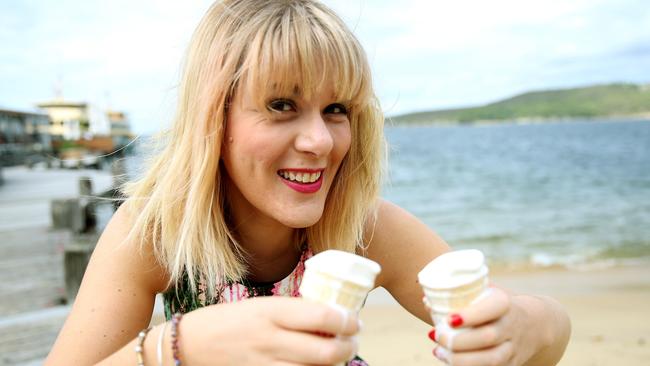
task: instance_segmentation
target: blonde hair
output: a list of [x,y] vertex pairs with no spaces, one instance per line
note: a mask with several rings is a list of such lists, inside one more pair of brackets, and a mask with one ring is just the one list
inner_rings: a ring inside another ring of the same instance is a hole
[[255,93],[256,100],[264,106],[270,92],[287,96],[298,88],[307,97],[321,88],[324,82],[332,82],[337,99],[349,101],[348,108],[352,140],[350,148],[340,167],[329,193],[322,217],[316,224],[298,232],[299,240],[306,240],[315,253],[331,248],[350,251],[362,245],[364,224],[372,214],[379,193],[384,154],[383,117],[372,88],[370,70],[364,51],[352,33],[332,11],[316,1],[306,0],[262,1],[258,0],[227,0],[213,4],[196,29],[189,46],[179,90],[179,100],[173,126],[167,134],[168,141],[141,179],[125,185],[124,192],[129,198],[125,204],[134,220],[128,240],[138,239],[141,246],[152,245],[155,257],[167,270],[172,282],[178,282],[186,272],[192,290],[196,291],[196,278],[203,278],[210,295],[224,279],[239,280],[246,275],[246,255],[224,217],[225,181],[219,162],[228,104],[235,92],[244,88]]

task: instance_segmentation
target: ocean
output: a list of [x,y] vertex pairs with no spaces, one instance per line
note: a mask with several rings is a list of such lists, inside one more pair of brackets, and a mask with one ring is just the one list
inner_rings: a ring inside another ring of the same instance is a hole
[[[385,132],[389,147],[388,167],[382,192],[384,198],[401,206],[422,220],[454,248],[476,248],[484,251],[491,265],[586,268],[624,264],[650,263],[650,121],[573,121],[532,124],[453,125],[449,126],[387,127]],[[132,173],[142,169],[141,158],[137,154],[127,159],[127,170]]]
[[483,250],[490,262],[518,266],[563,266],[579,268],[650,261],[650,121],[575,121],[537,124],[458,125],[454,126],[387,127],[386,134],[390,149],[387,179],[383,189],[383,197],[413,213],[439,234],[454,248],[475,248]]

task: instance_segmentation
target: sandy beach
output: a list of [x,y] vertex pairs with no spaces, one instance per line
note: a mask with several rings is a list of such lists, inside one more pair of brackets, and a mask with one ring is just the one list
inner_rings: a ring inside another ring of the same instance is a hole
[[[495,283],[519,292],[552,296],[561,302],[569,312],[573,328],[570,344],[560,364],[561,366],[649,365],[650,360],[650,288],[650,268],[638,266],[581,271],[560,269],[516,271],[499,271],[491,276]],[[364,324],[360,354],[372,365],[407,365],[411,366],[442,365],[430,354],[434,344],[427,339],[428,326],[404,311],[389,298],[387,292],[373,294],[361,315]]]
[[[559,366],[647,366],[650,359],[650,312],[647,307],[650,302],[650,269],[643,265],[585,270],[547,269],[536,269],[509,271],[499,270],[491,276],[496,284],[518,292],[550,296],[561,302],[568,310],[572,323],[571,341]],[[360,336],[360,355],[372,366],[420,366],[445,365],[430,354],[435,345],[427,337],[430,327],[401,308],[384,289],[376,289],[371,294],[361,313],[364,328]],[[151,323],[157,324],[162,320],[161,307]]]

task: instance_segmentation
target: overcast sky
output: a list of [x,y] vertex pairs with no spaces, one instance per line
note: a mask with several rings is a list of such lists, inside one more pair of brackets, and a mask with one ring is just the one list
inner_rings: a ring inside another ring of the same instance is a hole
[[[387,114],[482,104],[530,90],[567,87],[619,81],[650,83],[650,6],[647,0],[455,0],[331,0],[325,2],[337,11],[355,32],[366,49],[373,69],[377,93]],[[0,0],[0,108],[28,109],[38,102],[53,98],[55,85],[59,84],[66,99],[91,102],[101,108],[108,107],[126,111],[136,132],[149,133],[168,125],[175,103],[175,91],[181,58],[194,27],[211,2],[203,0],[75,0]]]

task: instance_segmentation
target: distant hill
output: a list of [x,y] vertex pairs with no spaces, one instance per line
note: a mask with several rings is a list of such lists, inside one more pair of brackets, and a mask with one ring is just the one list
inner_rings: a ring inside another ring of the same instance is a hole
[[582,118],[627,117],[640,116],[650,117],[650,84],[640,84],[616,83],[617,84],[598,85],[578,88],[527,92],[504,100],[482,106],[474,107],[420,112],[394,116],[390,119],[396,124],[421,124],[445,122],[450,123],[465,123],[479,121],[504,121],[508,120]]

